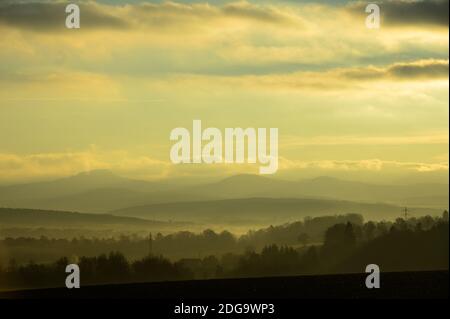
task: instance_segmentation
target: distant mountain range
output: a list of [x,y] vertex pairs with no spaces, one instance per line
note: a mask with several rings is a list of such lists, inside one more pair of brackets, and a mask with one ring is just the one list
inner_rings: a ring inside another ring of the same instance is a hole
[[161,189],[171,188],[165,182],[152,182],[128,179],[118,176],[107,170],[95,170],[93,171],[85,172],[72,176],[50,181],[39,182],[24,184],[20,184],[0,187],[0,200],[17,200],[32,199],[53,198],[71,195],[104,188],[118,188],[127,189],[133,191],[140,191],[149,192]]
[[342,180],[329,177],[320,177],[297,181],[284,181],[256,175],[240,175],[227,178],[219,182],[213,184],[197,186],[192,189],[207,195],[219,194],[227,198],[246,198],[250,197],[317,198],[337,199],[354,201],[377,202],[391,203],[403,205],[407,205],[408,201],[415,200],[415,205],[423,206],[444,207],[448,207],[448,197],[449,189],[448,184],[421,184],[399,185],[382,185]]
[[95,170],[52,181],[40,182],[7,186],[0,186],[0,207],[30,208],[98,213],[141,204],[176,201],[189,199],[196,200],[208,198],[208,195],[199,195],[191,193],[176,184],[163,181],[154,182],[129,179],[118,176],[107,170]]
[[[329,177],[323,177],[294,181],[290,181],[255,175],[239,175],[226,178],[217,182],[194,185],[181,184],[170,181],[143,181],[124,178],[105,170],[97,170],[51,181],[7,186],[0,187],[0,207],[74,211],[93,213],[104,213],[109,212],[139,216],[156,216],[160,219],[168,220],[179,214],[186,216],[183,212],[218,211],[222,213],[239,215],[234,212],[241,212],[242,216],[235,216],[245,219],[247,213],[235,205],[241,205],[258,202],[249,208],[252,213],[263,212],[266,204],[273,209],[266,214],[286,214],[296,211],[304,214],[364,212],[372,216],[378,213],[380,217],[397,216],[401,206],[423,207],[418,211],[438,212],[448,208],[448,199],[449,189],[448,184],[381,185],[342,180]],[[247,199],[247,201],[235,201],[238,199]],[[167,215],[158,213],[157,209]]]

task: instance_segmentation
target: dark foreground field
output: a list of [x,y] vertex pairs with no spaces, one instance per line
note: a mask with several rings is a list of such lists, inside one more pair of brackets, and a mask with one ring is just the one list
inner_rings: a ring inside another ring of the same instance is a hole
[[287,298],[291,299],[316,298],[448,298],[448,292],[449,282],[448,271],[430,271],[428,272],[411,272],[381,273],[381,289],[366,289],[365,284],[366,274],[356,274],[334,275],[283,277],[236,279],[227,279],[169,282],[125,284],[116,284],[96,286],[83,286],[79,289],[56,288],[14,291],[0,293],[0,298],[11,298],[15,299],[28,298],[124,298],[151,299],[199,299],[268,298],[272,299]]

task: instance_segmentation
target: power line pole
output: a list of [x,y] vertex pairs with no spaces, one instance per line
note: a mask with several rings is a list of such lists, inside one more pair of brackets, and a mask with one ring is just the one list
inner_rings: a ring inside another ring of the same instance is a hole
[[150,231],[149,236],[149,256],[153,255],[152,254],[153,246],[153,241],[152,234]]
[[406,221],[408,217],[408,209],[406,206],[404,209],[404,215]]

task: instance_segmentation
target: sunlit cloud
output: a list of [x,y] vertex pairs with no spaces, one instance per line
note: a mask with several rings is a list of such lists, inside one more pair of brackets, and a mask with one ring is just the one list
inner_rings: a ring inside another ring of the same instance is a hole
[[349,160],[331,160],[309,161],[290,160],[283,158],[280,161],[280,170],[309,169],[318,169],[323,170],[324,174],[327,171],[379,171],[392,169],[421,172],[444,171],[448,171],[448,162],[436,163],[405,162],[389,161],[377,159],[372,159],[355,161]]
[[[164,156],[170,147],[168,133],[172,128],[199,118],[214,125],[266,127],[277,126],[280,131],[280,149],[287,160],[279,172],[298,170],[351,171],[438,171],[446,167],[448,147],[448,9],[448,1],[381,1],[382,27],[378,30],[368,30],[365,25],[366,14],[362,2],[346,1],[243,1],[193,2],[81,1],[81,30],[67,30],[64,26],[66,1],[0,1],[0,134],[12,138],[0,141],[1,177],[10,181],[69,175],[83,170],[106,168],[134,177],[157,178],[198,175],[213,176],[257,171],[257,167],[244,165],[182,166],[173,167]],[[97,150],[86,150],[91,143],[99,146]],[[336,151],[336,145],[346,149]]]
[[[131,153],[124,150],[100,150],[93,145],[89,150],[55,153],[26,154],[0,153],[0,172],[2,177],[0,182],[8,182],[16,180],[43,179],[62,177],[76,174],[80,172],[101,169],[107,169],[121,175],[133,178],[149,180],[187,176],[210,176],[222,177],[235,174],[250,173],[257,174],[258,165],[248,164],[240,164],[228,165],[224,164],[206,165],[179,165],[173,164],[169,161]],[[421,172],[448,171],[448,161],[430,163],[418,162],[405,162],[376,159],[354,160],[321,160],[307,161],[283,157],[279,161],[279,173],[283,174],[290,171],[307,170],[313,169],[325,174],[333,172],[359,171],[364,172],[389,171],[394,169],[403,172]]]
[[435,144],[449,144],[449,137],[446,131],[438,133],[426,135],[427,134],[408,136],[370,136],[366,137],[358,136],[317,136],[309,138],[298,136],[299,137],[289,136],[285,136],[281,142],[280,148],[291,148],[301,146],[336,145],[413,145],[428,144],[426,145]]

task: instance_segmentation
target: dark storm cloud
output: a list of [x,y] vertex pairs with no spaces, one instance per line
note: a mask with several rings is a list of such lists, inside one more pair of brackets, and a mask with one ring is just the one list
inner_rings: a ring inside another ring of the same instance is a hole
[[[449,0],[418,0],[414,1],[398,0],[394,0],[390,1],[377,1],[380,7],[382,22],[388,25],[425,25],[448,26],[449,22]],[[361,14],[365,14],[365,6],[370,2],[361,2],[354,5],[350,4],[349,7],[351,11]]]
[[[55,2],[13,2],[0,0],[0,24],[2,24],[14,27],[28,29],[38,31],[61,30],[65,29],[65,22],[67,14],[65,10],[67,3]],[[80,4],[81,18],[81,25],[92,28],[123,28],[127,26],[126,22],[119,18],[102,11],[99,6],[87,4]]]

